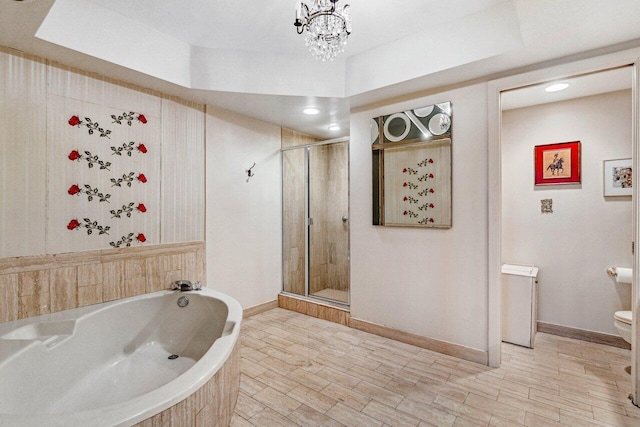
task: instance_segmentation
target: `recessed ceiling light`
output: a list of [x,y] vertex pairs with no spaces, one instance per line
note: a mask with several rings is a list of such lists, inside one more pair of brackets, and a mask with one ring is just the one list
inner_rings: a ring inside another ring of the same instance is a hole
[[305,108],[303,111],[304,114],[311,115],[315,115],[320,113],[319,109],[310,107],[311,108]]
[[557,83],[549,86],[545,88],[546,93],[547,92],[556,92],[561,91],[568,88],[570,86],[569,83]]
[[331,131],[336,131],[340,130],[340,128],[337,124],[333,124],[328,127],[328,129]]

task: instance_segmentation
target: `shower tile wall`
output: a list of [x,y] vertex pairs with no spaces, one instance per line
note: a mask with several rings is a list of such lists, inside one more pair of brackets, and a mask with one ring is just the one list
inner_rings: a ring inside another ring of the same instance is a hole
[[281,144],[282,148],[287,148],[306,145],[322,141],[320,139],[298,132],[289,129],[283,128],[281,130]]
[[299,149],[283,152],[283,278],[285,291],[301,295],[305,295],[305,184],[304,180],[305,176],[304,166],[305,154],[305,149]]
[[[304,210],[305,202],[305,172],[304,167],[305,151],[301,149],[284,152],[283,160],[283,271],[284,291],[301,295],[305,295],[305,214]],[[286,148],[315,143],[319,140],[310,136],[291,130],[283,128],[281,134],[281,140],[282,148]]]
[[310,167],[312,177],[310,193],[311,205],[311,216],[315,222],[311,228],[310,251],[311,258],[310,281],[310,294],[315,294],[326,289],[347,291],[349,286],[348,251],[348,223],[342,221],[342,217],[348,215],[348,197],[341,197],[348,194],[348,156],[346,143],[319,146],[311,148]]
[[[309,293],[347,302],[346,294],[349,284],[348,249],[348,223],[342,221],[342,217],[348,215],[348,148],[346,143],[312,147],[310,153],[310,215],[313,219],[310,238],[310,286]],[[284,291],[301,295],[305,295],[305,168],[305,149],[283,151],[283,261]],[[291,130],[282,129],[282,147],[287,148],[319,142],[317,139]]]

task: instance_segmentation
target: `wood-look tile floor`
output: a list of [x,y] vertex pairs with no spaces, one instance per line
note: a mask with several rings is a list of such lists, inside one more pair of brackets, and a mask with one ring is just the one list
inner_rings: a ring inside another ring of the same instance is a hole
[[633,406],[627,398],[630,387],[630,377],[624,369],[630,364],[630,351],[546,334],[538,334],[534,350],[507,344],[503,345],[502,367],[495,369],[451,357],[283,309],[274,309],[245,320],[242,326],[241,343],[241,389],[232,423],[232,427],[251,426],[499,426],[521,425],[532,426],[640,426],[640,408]]

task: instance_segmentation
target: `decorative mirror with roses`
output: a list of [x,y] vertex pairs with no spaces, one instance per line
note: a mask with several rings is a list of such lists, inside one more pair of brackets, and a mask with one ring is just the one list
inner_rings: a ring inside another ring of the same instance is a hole
[[373,180],[373,225],[436,228],[450,228],[452,224],[451,192],[451,139],[452,127],[451,102],[446,102],[375,118],[371,122],[371,135],[373,158],[372,172]]

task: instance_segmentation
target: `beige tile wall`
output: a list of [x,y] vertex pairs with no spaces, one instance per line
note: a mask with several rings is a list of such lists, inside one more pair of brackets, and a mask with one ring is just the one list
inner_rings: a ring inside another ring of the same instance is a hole
[[306,195],[305,186],[305,154],[304,149],[283,151],[283,264],[283,271],[284,291],[300,295],[305,295],[305,236],[306,230],[305,199]]
[[281,144],[282,148],[285,148],[301,146],[311,144],[322,141],[322,140],[309,135],[298,132],[290,129],[282,128],[281,131]]
[[169,288],[173,281],[181,279],[205,281],[205,242],[191,242],[174,244],[49,255],[9,258],[0,259],[0,323],[133,296]]
[[231,354],[225,363],[212,378],[195,392],[183,400],[158,414],[134,425],[134,427],[202,427],[229,426],[235,409],[240,385],[240,340],[238,339]]
[[342,216],[348,216],[348,142],[319,146],[311,148],[310,163],[311,176],[310,185],[310,215],[313,219],[313,225],[310,230],[310,293],[314,294],[325,289],[332,289],[348,291],[349,287],[349,261],[348,257],[349,243],[348,224],[342,221]]
[[280,294],[278,297],[278,307],[293,311],[332,322],[341,324],[349,327],[350,312],[347,310],[315,302]]
[[[283,239],[283,278],[285,291],[301,295],[305,295],[305,234],[306,230],[305,213],[305,154],[303,149],[283,152],[283,226],[284,230]],[[301,146],[315,143],[322,140],[285,128],[281,128],[281,148],[287,148]]]

